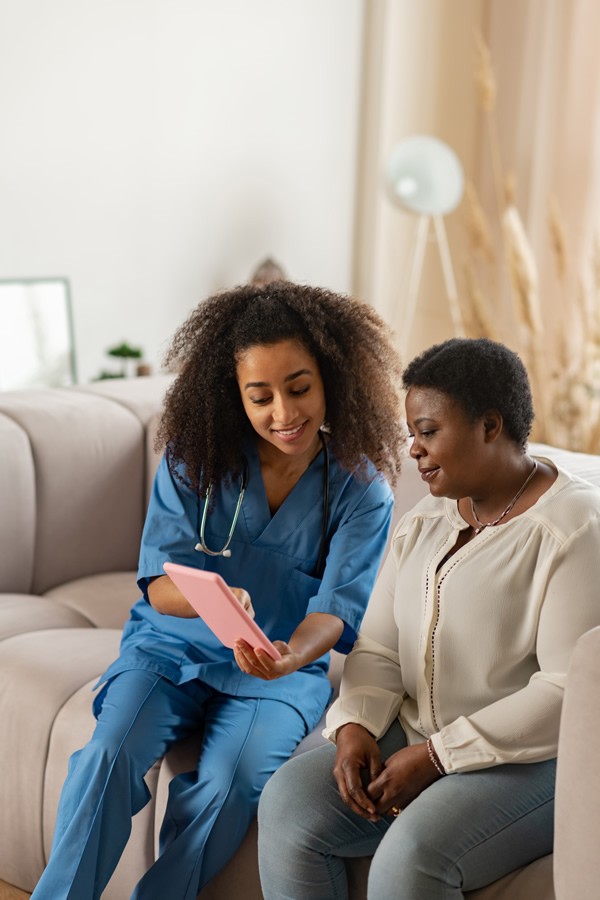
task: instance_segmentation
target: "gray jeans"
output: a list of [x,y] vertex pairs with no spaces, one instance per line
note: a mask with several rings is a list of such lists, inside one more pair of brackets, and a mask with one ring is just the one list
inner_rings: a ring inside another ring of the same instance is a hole
[[[481,888],[513,870],[552,852],[556,760],[538,763],[505,765],[474,772],[445,776],[426,789],[397,818],[385,817],[374,824],[354,814],[341,800],[332,773],[336,748],[328,744],[290,760],[268,781],[259,805],[259,855],[261,880],[265,900],[346,900],[348,892],[344,858],[374,856],[370,869],[368,900],[459,900],[465,891]],[[379,743],[384,758],[407,744],[399,723],[393,724]]]

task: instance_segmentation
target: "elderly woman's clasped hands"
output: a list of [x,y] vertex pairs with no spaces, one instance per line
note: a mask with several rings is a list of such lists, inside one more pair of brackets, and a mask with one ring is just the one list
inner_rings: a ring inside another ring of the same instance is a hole
[[354,812],[372,821],[377,821],[383,814],[397,815],[406,807],[427,787],[442,776],[429,754],[426,743],[403,748],[386,759],[382,759],[379,746],[371,733],[358,724],[350,723],[339,729],[336,736],[337,754],[333,772],[341,797]]

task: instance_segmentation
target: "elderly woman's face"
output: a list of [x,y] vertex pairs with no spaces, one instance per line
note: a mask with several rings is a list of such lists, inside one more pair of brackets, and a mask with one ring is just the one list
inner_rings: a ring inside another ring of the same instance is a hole
[[456,499],[470,495],[473,484],[478,474],[479,454],[481,447],[485,442],[485,431],[483,419],[473,422],[459,404],[447,394],[431,388],[411,387],[406,398],[407,423],[412,440],[410,454],[417,462],[422,479],[428,484],[431,494]]

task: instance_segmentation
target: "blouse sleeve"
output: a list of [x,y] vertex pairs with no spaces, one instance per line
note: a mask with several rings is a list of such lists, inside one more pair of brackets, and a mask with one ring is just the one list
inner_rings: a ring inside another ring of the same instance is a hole
[[432,736],[432,742],[446,772],[463,772],[508,763],[527,763],[555,757],[557,752],[559,721],[568,664],[576,641],[586,631],[600,624],[600,601],[598,597],[600,578],[600,519],[596,517],[572,534],[557,554],[548,579],[546,592],[539,619],[536,648],[539,671],[535,672],[525,687],[467,716],[460,717]]
[[374,585],[386,545],[393,508],[393,498],[388,484],[380,478],[374,478],[368,485],[356,506],[343,520],[331,538],[325,569],[321,583],[314,597],[309,601],[307,613],[323,612],[338,616],[344,623],[344,631],[334,649],[342,653],[348,653],[354,644]]
[[374,589],[360,634],[352,651],[345,662],[339,697],[328,711],[323,736],[334,741],[336,731],[344,724],[355,723],[362,725],[378,740],[398,715],[405,694],[399,662],[397,630],[393,614],[393,606],[396,577],[394,554],[389,552]]

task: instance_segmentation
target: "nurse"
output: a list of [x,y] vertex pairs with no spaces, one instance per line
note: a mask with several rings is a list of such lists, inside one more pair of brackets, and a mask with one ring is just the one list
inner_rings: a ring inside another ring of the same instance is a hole
[[[90,743],[73,755],[60,802],[51,859],[32,897],[51,900],[100,898],[129,838],[132,817],[150,799],[143,775],[177,740],[201,730],[204,738],[196,770],[172,779],[157,859],[134,890],[132,898],[191,900],[234,854],[256,812],[259,796],[267,780],[318,722],[330,698],[328,652],[332,647],[346,654],[354,643],[384,550],[393,505],[390,487],[399,472],[404,439],[399,396],[400,365],[386,327],[370,306],[329,291],[283,282],[239,287],[203,301],[175,335],[165,363],[179,373],[166,398],[157,441],[165,449],[156,476],[142,539],[138,578],[141,594],[124,629],[119,658],[103,674],[93,708],[98,722]],[[232,652],[212,635],[162,569],[167,560],[219,573],[236,591],[283,656],[278,661],[240,641]]]

